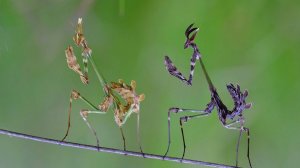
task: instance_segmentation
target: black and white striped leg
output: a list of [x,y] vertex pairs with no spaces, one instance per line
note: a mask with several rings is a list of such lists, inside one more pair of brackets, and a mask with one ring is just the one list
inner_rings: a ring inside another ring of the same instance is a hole
[[[236,120],[228,124],[224,125],[225,128],[230,129],[238,130],[239,131],[239,135],[237,144],[236,149],[236,168],[238,165],[238,160],[239,150],[239,146],[241,138],[241,136],[243,131],[247,133],[247,156],[250,167],[252,168],[252,166],[250,158],[250,132],[249,128],[243,127],[243,120],[238,120],[240,119]],[[241,123],[241,126],[233,126],[238,123]]]
[[189,79],[185,78],[181,72],[180,72],[172,62],[170,58],[167,56],[165,56],[165,63],[164,61],[166,68],[170,74],[178,78],[183,82],[188,85],[192,85],[193,76],[196,62],[199,57],[197,57],[193,55],[191,59],[190,66],[190,72]]
[[189,120],[193,118],[204,117],[202,116],[207,116],[211,113],[209,112],[205,112],[201,114],[199,114],[188,116],[184,116],[180,118],[180,124],[182,136],[183,144],[183,150],[182,159],[184,158],[186,150],[185,135],[184,137],[183,124],[185,123]]
[[196,115],[206,115],[210,113],[212,111],[207,111],[207,109],[205,110],[201,110],[187,109],[177,108],[173,107],[175,108],[170,108],[168,112],[168,144],[167,149],[164,155],[164,157],[166,157],[169,151],[171,142],[171,132],[170,128],[171,122],[171,116],[170,118],[171,113],[176,113],[187,112],[200,113]]

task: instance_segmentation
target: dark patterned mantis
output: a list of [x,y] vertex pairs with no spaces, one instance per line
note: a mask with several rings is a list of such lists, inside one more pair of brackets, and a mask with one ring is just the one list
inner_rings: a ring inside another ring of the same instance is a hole
[[[180,108],[174,107],[170,108],[168,112],[168,145],[167,150],[164,156],[168,154],[171,142],[170,123],[170,113],[188,112],[197,113],[194,115],[184,116],[180,118],[180,122],[182,138],[183,142],[183,150],[182,159],[185,156],[186,146],[183,128],[183,124],[191,119],[210,115],[215,106],[218,112],[219,119],[224,127],[228,129],[239,130],[239,135],[238,140],[236,148],[236,166],[238,166],[238,158],[239,146],[242,132],[246,132],[248,137],[247,153],[247,157],[249,162],[250,167],[252,167],[249,154],[250,137],[250,133],[249,128],[244,127],[245,120],[243,114],[243,110],[251,108],[251,103],[247,104],[245,100],[248,95],[248,91],[241,92],[239,85],[235,86],[232,84],[228,84],[227,88],[234,102],[234,109],[230,110],[224,105],[218,94],[216,89],[213,84],[205,68],[204,64],[202,60],[202,56],[194,40],[199,29],[197,28],[193,28],[193,23],[185,30],[186,41],[184,45],[184,49],[189,48],[189,47],[193,49],[193,54],[191,58],[190,65],[190,74],[188,79],[183,76],[174,65],[169,57],[165,55],[165,65],[170,74],[178,78],[183,82],[188,85],[192,85],[192,82],[196,61],[199,60],[202,69],[205,77],[208,84],[211,95],[211,101],[209,102],[204,110],[200,110]],[[231,120],[228,124],[227,121],[230,119]]]
[[[70,119],[72,108],[72,101],[75,100],[80,99],[92,108],[94,110],[81,110],[80,114],[82,118],[96,138],[98,148],[99,146],[99,140],[95,130],[92,126],[88,121],[87,118],[89,114],[106,114],[110,107],[113,107],[115,120],[120,129],[123,141],[124,151],[126,148],[125,137],[122,128],[123,125],[131,115],[131,114],[136,113],[137,115],[137,139],[139,146],[141,152],[143,153],[140,141],[139,124],[139,118],[140,102],[144,100],[145,97],[144,94],[138,95],[135,90],[136,86],[136,82],[132,80],[130,85],[128,85],[121,79],[117,82],[107,83],[103,77],[99,72],[95,64],[91,55],[92,51],[88,46],[85,38],[83,34],[82,21],[79,17],[76,31],[73,39],[76,45],[82,47],[82,57],[84,65],[84,72],[81,71],[80,66],[77,62],[73,49],[70,45],[65,51],[68,67],[74,71],[79,75],[81,80],[83,84],[88,84],[88,61],[90,61],[98,79],[103,89],[105,95],[103,100],[98,107],[94,105],[79,93],[79,92],[75,90],[71,91],[69,108],[68,115],[68,125],[66,133],[62,140],[63,142],[69,134],[70,126]],[[119,97],[121,97],[125,103],[122,103]]]

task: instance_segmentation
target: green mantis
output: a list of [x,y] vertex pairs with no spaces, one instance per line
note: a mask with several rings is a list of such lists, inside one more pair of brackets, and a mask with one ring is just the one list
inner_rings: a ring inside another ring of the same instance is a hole
[[[62,140],[63,142],[69,134],[71,124],[70,120],[71,118],[72,104],[73,100],[81,100],[90,106],[91,110],[83,109],[79,112],[83,120],[94,135],[96,139],[98,148],[100,144],[97,134],[95,130],[92,126],[87,119],[89,114],[106,114],[111,107],[114,111],[114,116],[116,124],[119,126],[121,133],[123,141],[124,150],[126,150],[126,146],[125,137],[123,132],[122,127],[133,113],[137,114],[137,139],[139,146],[141,152],[143,153],[140,140],[139,120],[140,102],[144,100],[145,96],[144,94],[137,95],[136,90],[136,83],[133,79],[130,84],[131,85],[126,84],[121,78],[118,82],[113,82],[107,83],[102,74],[98,70],[93,60],[92,55],[92,50],[88,46],[87,41],[84,36],[83,32],[82,19],[79,17],[76,30],[73,39],[76,45],[82,48],[82,53],[81,53],[84,66],[84,70],[82,71],[78,63],[72,46],[68,46],[65,52],[68,67],[78,74],[83,84],[89,84],[88,71],[88,62],[91,62],[92,67],[95,72],[100,84],[101,84],[104,93],[104,97],[102,102],[97,106],[93,104],[76,90],[72,90],[70,97],[69,109],[68,114],[68,126],[65,135]],[[120,98],[124,100],[122,102]]]

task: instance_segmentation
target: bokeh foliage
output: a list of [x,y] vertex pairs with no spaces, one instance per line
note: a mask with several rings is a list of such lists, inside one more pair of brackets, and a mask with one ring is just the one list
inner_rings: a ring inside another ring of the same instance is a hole
[[[163,64],[163,58],[167,53],[182,72],[188,73],[191,51],[183,50],[184,30],[193,21],[200,29],[197,39],[207,70],[225,103],[232,107],[232,102],[224,84],[231,82],[240,84],[243,89],[249,89],[249,101],[253,103],[253,108],[245,111],[246,125],[251,129],[251,156],[254,167],[297,167],[300,149],[299,122],[299,99],[300,87],[299,73],[300,15],[299,2],[295,1],[262,0],[246,1],[234,0],[228,1],[206,0],[172,1],[164,0],[140,1],[134,0],[93,1],[74,1],[0,0],[0,84],[1,106],[0,128],[53,138],[62,138],[67,125],[67,113],[70,90],[75,88],[97,105],[103,96],[95,75],[91,70],[91,83],[87,86],[82,85],[78,76],[67,68],[64,53],[65,48],[71,44],[77,17],[83,17],[86,37],[93,52],[93,56],[99,69],[110,82],[121,78],[128,82],[132,79],[137,80],[137,91],[147,96],[141,107],[141,138],[145,152],[164,154],[167,143],[167,108],[174,106],[203,109],[209,100],[209,93],[200,67],[196,67],[194,87],[188,87],[167,73]],[[189,165],[114,155],[56,146],[0,136],[0,167],[104,167],[193,167]],[[234,164],[235,156],[235,149],[238,133],[222,128],[215,112],[209,117],[190,121],[185,127],[187,142],[187,158],[230,164]],[[109,147],[122,148],[121,136],[110,111],[107,115],[91,115],[89,119],[96,128],[103,146]],[[79,116],[79,110],[86,107],[82,102],[75,102],[72,116],[72,125],[69,140],[82,143],[95,144],[95,139]],[[178,121],[180,116],[172,116],[172,143],[170,155],[181,156],[182,145]],[[128,148],[137,151],[135,115],[133,116],[124,127]],[[248,166],[246,156],[246,138],[243,137],[240,155],[240,165]]]

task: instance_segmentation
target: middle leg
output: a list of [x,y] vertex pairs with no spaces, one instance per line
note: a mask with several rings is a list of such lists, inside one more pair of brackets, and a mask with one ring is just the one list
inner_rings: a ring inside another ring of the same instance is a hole
[[125,152],[126,150],[126,142],[125,138],[122,127],[118,127],[120,128],[120,131],[122,136],[123,142],[123,146]]
[[68,113],[68,125],[67,130],[64,137],[63,137],[62,141],[64,141],[68,135],[71,126],[70,115],[71,117],[72,105],[73,100],[81,99],[83,101],[95,110],[92,111],[88,110],[82,110],[81,109],[80,114],[82,118],[85,122],[89,128],[95,136],[97,141],[97,146],[99,146],[99,140],[96,134],[96,132],[95,130],[88,121],[87,118],[88,114],[91,113],[101,114],[105,114],[106,112],[101,111],[95,106],[87,100],[87,99],[80,95],[80,93],[75,90],[72,90],[70,97],[70,101]]
[[139,145],[140,151],[143,155],[144,158],[144,153],[142,149],[140,138],[140,121],[139,123],[140,119],[140,114],[138,111],[137,116],[137,141]]
[[[177,113],[186,112],[199,113],[196,115],[205,115],[209,113],[213,110],[214,106],[214,104],[212,100],[207,106],[205,110],[200,110],[188,109],[178,108],[174,107],[169,109],[168,114],[168,144],[166,154],[165,152],[164,157],[166,157],[169,151],[171,142],[171,132],[170,128],[171,122],[171,116],[170,118],[171,113]],[[183,133],[182,134],[183,136]]]
[[88,115],[88,114],[92,113],[99,114],[105,114],[107,113],[102,111],[96,110],[92,111],[88,110],[81,110],[80,113],[81,116],[84,121],[88,127],[94,135],[96,139],[97,145],[97,147],[100,147],[99,142],[99,141],[96,131],[93,127],[88,121],[87,119]]
[[186,150],[185,136],[184,135],[183,124],[190,120],[191,119],[200,117],[207,116],[211,113],[209,112],[204,112],[206,113],[199,114],[188,116],[186,116],[180,117],[180,124],[182,136],[183,144],[183,148],[184,146],[183,150],[182,159],[184,158]]
[[[249,151],[250,151],[250,132],[249,128],[244,127],[243,124],[243,118],[240,118],[228,124],[224,125],[225,128],[230,129],[237,130],[239,131],[239,135],[237,144],[236,149],[236,166],[238,166],[238,162],[239,148],[241,137],[243,131],[247,133],[247,156],[250,167],[252,168],[252,164],[251,163]],[[241,124],[238,126],[234,125],[236,124],[239,123]]]

